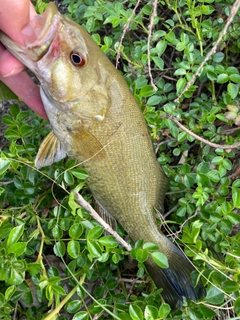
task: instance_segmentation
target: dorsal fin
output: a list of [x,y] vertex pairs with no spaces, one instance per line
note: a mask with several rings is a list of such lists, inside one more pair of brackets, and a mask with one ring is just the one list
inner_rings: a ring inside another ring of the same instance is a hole
[[35,160],[35,165],[37,169],[39,169],[45,166],[48,166],[55,162],[59,161],[67,156],[65,152],[62,148],[61,144],[59,140],[56,136],[53,131],[51,131],[44,140],[41,145]]

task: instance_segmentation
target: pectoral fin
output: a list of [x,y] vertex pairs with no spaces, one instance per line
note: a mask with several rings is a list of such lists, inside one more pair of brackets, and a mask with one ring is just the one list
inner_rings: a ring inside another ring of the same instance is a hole
[[105,155],[105,151],[103,146],[99,140],[83,125],[81,123],[78,128],[73,130],[69,129],[68,130],[69,135],[72,139],[72,145],[73,145],[75,149],[75,153],[79,156],[84,158],[85,159],[90,159],[94,158],[96,159],[100,159]]
[[45,166],[48,166],[55,162],[59,161],[67,156],[63,149],[59,140],[56,136],[53,131],[51,131],[44,140],[41,145],[35,160],[35,165],[37,169],[39,169]]

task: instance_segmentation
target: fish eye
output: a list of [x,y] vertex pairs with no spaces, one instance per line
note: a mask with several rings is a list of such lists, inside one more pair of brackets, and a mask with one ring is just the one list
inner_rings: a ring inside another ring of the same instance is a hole
[[85,65],[86,64],[86,60],[84,56],[81,54],[77,52],[73,51],[72,53],[71,51],[70,57],[72,64],[75,66],[81,67]]

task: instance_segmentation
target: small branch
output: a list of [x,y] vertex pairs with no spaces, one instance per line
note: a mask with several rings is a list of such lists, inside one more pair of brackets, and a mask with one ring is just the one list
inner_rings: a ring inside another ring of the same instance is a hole
[[149,33],[148,34],[147,48],[148,66],[148,71],[151,83],[151,84],[156,92],[157,88],[155,84],[154,83],[151,71],[151,57],[150,48],[150,44],[152,33],[153,26],[154,22],[154,19],[157,14],[157,5],[158,1],[156,0],[154,0],[153,3],[153,8],[150,20],[150,23],[148,29]]
[[216,148],[220,148],[225,150],[228,152],[233,149],[240,147],[240,142],[232,144],[233,145],[222,145],[214,143],[211,142],[199,136],[188,129],[179,122],[174,116],[165,114],[160,116],[162,117],[160,118],[165,118],[171,120],[176,124],[184,131],[199,141],[200,141],[212,147]]
[[139,5],[141,0],[138,0],[136,5],[133,10],[131,15],[128,19],[126,24],[124,25],[123,30],[122,36],[121,36],[119,44],[117,49],[116,64],[115,66],[116,68],[117,69],[119,61],[120,56],[121,46],[123,42],[124,37],[126,33],[129,28],[130,23],[135,13],[137,8]]
[[237,13],[240,6],[240,0],[236,0],[232,7],[230,16],[229,17],[226,23],[224,28],[220,34],[215,44],[212,48],[208,53],[205,58],[202,62],[199,67],[193,75],[190,81],[189,81],[184,89],[178,98],[174,100],[174,102],[179,103],[180,101],[179,102],[180,99],[183,95],[190,87],[195,81],[202,69],[205,64],[216,51],[218,46],[222,39],[225,34],[226,34],[227,30],[232,22],[233,19]]
[[116,239],[122,246],[126,248],[127,251],[131,251],[132,248],[130,244],[129,244],[119,236],[117,232],[112,229],[99,215],[93,208],[79,193],[75,192],[74,193],[76,196],[76,200],[78,204],[88,211],[93,218],[102,225],[102,227]]

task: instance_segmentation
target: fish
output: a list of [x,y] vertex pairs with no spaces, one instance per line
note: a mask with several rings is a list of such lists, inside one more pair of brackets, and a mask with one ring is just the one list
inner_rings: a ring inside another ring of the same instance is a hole
[[41,97],[53,131],[42,142],[35,160],[35,164],[38,169],[52,164],[68,156],[76,160],[79,165],[88,172],[87,183],[93,196],[101,210],[116,219],[126,231],[134,242],[142,240],[156,244],[161,252],[167,256],[169,268],[160,268],[150,257],[146,260],[145,265],[156,286],[162,289],[161,296],[174,309],[182,308],[183,296],[193,301],[205,297],[205,289],[200,281],[194,286],[191,280],[191,273],[194,267],[176,245],[167,238],[160,230],[156,218],[156,211],[163,213],[165,196],[168,186],[168,179],[156,158],[148,128],[141,110],[123,77],[101,50],[84,28],[58,12],[56,6],[50,2],[45,12],[35,17],[32,23],[38,39],[33,42],[21,45],[14,42],[3,33],[0,34],[0,40],[8,50],[39,78]]

